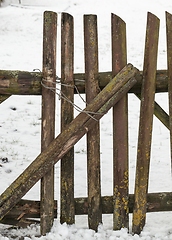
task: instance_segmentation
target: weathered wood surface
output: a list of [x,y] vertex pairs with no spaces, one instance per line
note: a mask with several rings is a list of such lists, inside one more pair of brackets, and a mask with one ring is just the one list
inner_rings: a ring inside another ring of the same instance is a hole
[[33,187],[35,183],[45,175],[54,165],[56,163],[75,145],[77,141],[83,137],[94,125],[96,121],[89,115],[84,112],[86,111],[98,113],[92,116],[98,120],[116,103],[121,99],[136,82],[134,76],[137,72],[137,69],[130,64],[128,64],[96,97],[85,109],[82,113],[79,114],[65,130],[54,139],[51,143],[28,167],[0,196],[0,219],[2,219],[19,200]]
[[141,95],[140,121],[139,126],[139,134],[138,141],[137,160],[136,172],[135,189],[135,201],[133,213],[133,220],[132,231],[136,234],[140,234],[145,224],[146,216],[146,212],[148,184],[149,174],[150,157],[151,145],[152,127],[154,108],[155,84],[156,77],[157,57],[158,48],[159,26],[159,19],[154,15],[148,12],[147,21],[146,39],[145,46],[145,51],[143,73],[143,81]]
[[[73,85],[74,87],[73,76],[73,57],[74,59],[73,53],[74,49],[73,22],[73,17],[66,13],[62,13],[61,18],[61,82],[62,84],[61,89],[62,93],[61,104],[61,133],[65,129],[68,124],[71,123],[74,117],[74,110],[72,104],[67,101],[62,97],[68,98],[73,104],[74,100],[74,90]],[[66,222],[68,224],[74,224],[75,220],[74,197],[74,147],[62,158],[61,165],[61,205],[60,222],[62,223]]]
[[37,94],[41,95],[42,91],[41,89],[41,85],[42,73],[38,71],[39,72],[34,72],[18,71],[0,70],[0,94],[5,94],[10,95],[14,94],[25,95],[29,94],[30,95],[37,95]]
[[[101,195],[100,167],[100,128],[98,121],[93,128],[87,134],[87,172],[88,194],[88,224],[90,229],[97,231],[100,223],[102,223]],[[99,86],[97,78],[98,72],[98,45],[97,22],[97,15],[84,15],[84,39],[85,61],[85,79],[86,101],[88,105],[96,96],[99,92]]]
[[[43,152],[53,140],[55,136],[55,93],[46,87],[54,87],[56,79],[56,52],[57,30],[57,13],[48,11],[45,11],[44,14],[43,40],[43,77],[42,98],[42,118],[41,141],[41,151]],[[44,235],[51,230],[53,224],[54,218],[54,167],[52,167],[44,176],[41,180],[41,214],[40,218],[41,228],[41,234]]]
[[169,105],[169,120],[170,134],[171,152],[171,171],[172,169],[172,15],[170,13],[166,12],[166,26],[167,44],[167,56],[168,74],[168,87]]
[[[41,90],[42,86],[41,85],[42,73],[38,71],[36,72],[16,71],[4,70],[0,70],[0,94],[6,94],[10,95],[14,94],[23,95],[41,95]],[[158,70],[156,73],[156,93],[161,92],[168,92],[168,77],[167,70]],[[83,73],[75,73],[74,76],[74,81],[80,93],[85,93],[85,74]],[[112,77],[112,72],[99,72],[98,76],[99,86],[101,90],[111,81]],[[137,80],[137,84],[131,88],[130,93],[141,93],[141,88],[143,77],[143,73],[141,70],[135,77]],[[76,89],[75,92],[76,94]]]
[[[128,95],[126,94],[113,108],[113,181],[114,201],[113,224],[113,230],[119,230],[123,227],[125,228],[129,228],[129,222],[128,199]],[[111,17],[112,39],[112,71],[113,77],[125,66],[127,62],[126,39],[126,25],[124,21],[116,15],[112,14]]]

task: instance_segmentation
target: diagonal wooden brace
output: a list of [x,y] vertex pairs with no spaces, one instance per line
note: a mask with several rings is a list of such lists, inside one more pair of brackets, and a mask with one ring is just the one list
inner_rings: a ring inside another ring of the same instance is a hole
[[[2,219],[10,210],[35,184],[39,180],[67,153],[94,125],[97,121],[95,119],[99,120],[102,116],[124,96],[134,85],[137,81],[134,76],[139,71],[130,64],[127,64],[111,81],[94,99],[68,126],[65,130],[54,139],[51,143],[26,169],[0,196],[0,219]],[[89,111],[92,114],[88,114]]]

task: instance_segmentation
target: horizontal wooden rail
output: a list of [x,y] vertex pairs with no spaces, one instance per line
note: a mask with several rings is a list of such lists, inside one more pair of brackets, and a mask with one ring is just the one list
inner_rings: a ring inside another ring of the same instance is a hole
[[[21,199],[13,208],[0,222],[1,223],[20,226],[23,226],[33,223],[33,221],[27,218],[40,218],[40,201],[34,201]],[[172,192],[162,192],[158,193],[148,193],[147,196],[147,212],[172,211]],[[86,197],[82,197],[84,198],[75,198],[75,215],[84,215],[88,214],[88,202]],[[105,214],[112,214],[113,212],[113,196],[103,196],[102,198],[101,196],[102,206],[102,213]],[[129,212],[131,213],[133,212],[134,200],[134,194],[129,194]],[[54,203],[54,217],[57,218],[57,200],[55,200]],[[40,221],[34,220],[34,222],[38,222]]]
[[[16,71],[4,70],[0,70],[0,94],[6,94],[10,95],[14,94],[19,95],[41,95],[41,85],[42,73],[40,72],[36,72]],[[156,92],[168,92],[168,81],[167,70],[158,70],[156,73]],[[85,74],[83,73],[77,73],[75,74],[74,75],[74,82],[80,93],[85,93]],[[98,75],[99,85],[100,89],[104,88],[111,80],[112,78],[112,72],[100,72]],[[132,93],[140,93],[141,88],[142,78],[143,76],[141,70],[135,77],[137,81],[137,85],[136,83],[129,92]]]
[[[172,211],[172,200],[171,202],[172,196],[172,192],[162,192],[160,193],[148,193],[147,196],[147,212],[153,212],[168,211]],[[88,214],[88,208],[87,198],[75,198],[75,214],[77,215],[81,215]],[[113,203],[113,196],[104,196],[101,198],[102,204],[102,213],[105,214],[112,214],[114,210],[112,209],[114,208]],[[129,213],[133,213],[134,201],[134,194],[129,194]]]

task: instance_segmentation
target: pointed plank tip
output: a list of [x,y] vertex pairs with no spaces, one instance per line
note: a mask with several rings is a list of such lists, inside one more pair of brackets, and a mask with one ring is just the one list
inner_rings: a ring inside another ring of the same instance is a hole
[[113,22],[114,21],[118,23],[119,24],[125,24],[126,26],[126,22],[121,18],[117,15],[113,13],[111,13],[111,21]]

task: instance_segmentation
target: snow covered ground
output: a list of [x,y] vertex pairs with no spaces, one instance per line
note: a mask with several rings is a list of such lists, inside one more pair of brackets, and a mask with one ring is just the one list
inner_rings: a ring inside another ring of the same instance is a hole
[[[110,33],[111,29],[110,21],[112,12],[120,16],[127,23],[127,39],[128,61],[141,70],[143,66],[145,32],[146,30],[147,11],[152,12],[160,18],[160,33],[158,57],[158,69],[166,69],[167,65],[166,57],[166,42],[165,11],[172,13],[172,6],[170,0],[148,0],[140,1],[132,0],[130,1],[122,0],[118,2],[111,0],[102,1],[98,0],[89,0],[85,1],[77,0],[53,0],[49,1],[31,0],[21,0],[21,4],[16,0],[6,0],[0,9],[0,69],[19,70],[24,70],[31,71],[36,68],[42,69],[42,45],[43,11],[48,10],[58,12],[58,30],[57,73],[60,77],[60,12],[65,11],[74,16],[75,35],[74,39],[75,43],[74,68],[75,72],[84,72],[83,18],[83,14],[98,14],[99,52],[99,71],[111,71],[111,37]],[[2,193],[16,178],[35,158],[40,152],[41,105],[41,96],[12,96],[0,106],[0,193]],[[103,224],[99,229],[98,233],[88,229],[86,216],[76,216],[76,225],[68,226],[59,224],[59,219],[55,220],[54,225],[51,232],[41,239],[90,239],[108,239],[112,240],[119,239],[172,239],[172,212],[166,213],[152,213],[147,214],[147,221],[144,229],[140,236],[129,233],[124,229],[120,231],[112,231],[112,215],[103,215]],[[149,192],[153,192],[172,191],[172,185],[170,165],[169,131],[154,117],[150,173]],[[112,126],[111,111],[101,120],[101,163],[102,195],[112,195]],[[134,193],[135,168],[136,160],[138,128],[138,122],[140,102],[134,95],[130,94],[129,99],[129,189],[130,193]],[[85,137],[75,147],[75,197],[83,196],[87,196],[86,163],[86,148]],[[7,226],[0,224],[0,239],[5,240],[10,239],[14,236],[27,236],[23,239],[28,240],[30,235],[32,239],[38,239],[36,236],[40,234],[38,226],[32,226],[27,229],[15,230],[8,230]],[[156,100],[168,113],[168,103],[167,94],[156,94]],[[32,190],[28,192],[24,198],[33,200],[39,199],[39,182]],[[59,162],[56,166],[55,189],[55,198],[59,200]],[[57,97],[56,122],[56,136],[60,131],[59,127],[60,107],[60,102]],[[78,96],[75,96],[75,102],[84,109],[84,104]],[[8,158],[8,162],[3,162],[1,158]],[[132,216],[130,214],[130,230]]]

